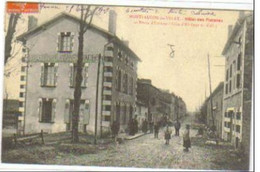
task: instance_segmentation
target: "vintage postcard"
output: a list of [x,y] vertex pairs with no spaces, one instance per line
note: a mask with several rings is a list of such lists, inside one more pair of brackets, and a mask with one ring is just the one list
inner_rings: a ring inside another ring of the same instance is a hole
[[20,2],[6,2],[5,15],[4,90],[2,120],[2,152],[1,160],[3,164],[27,164],[112,167],[181,170],[248,170],[252,155],[253,96],[254,34],[253,10],[198,9],[192,8],[133,6],[56,3]]

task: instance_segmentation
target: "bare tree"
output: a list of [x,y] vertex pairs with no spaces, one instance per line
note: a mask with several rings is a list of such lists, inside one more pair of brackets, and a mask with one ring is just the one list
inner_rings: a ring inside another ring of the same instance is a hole
[[81,9],[80,13],[81,13],[80,19],[79,32],[78,39],[79,43],[78,50],[77,61],[76,80],[74,94],[74,102],[73,106],[72,123],[72,142],[75,143],[79,142],[78,130],[79,116],[79,112],[81,96],[81,83],[83,78],[82,76],[83,62],[84,36],[84,35],[90,27],[91,24],[96,11],[99,7],[96,7],[92,9],[90,5],[84,6],[86,5],[81,5]]
[[8,60],[11,56],[12,52],[12,42],[14,35],[16,31],[16,28],[18,20],[19,19],[21,14],[19,13],[11,13],[10,16],[8,24],[7,32],[5,38],[5,56],[4,63],[6,64]]

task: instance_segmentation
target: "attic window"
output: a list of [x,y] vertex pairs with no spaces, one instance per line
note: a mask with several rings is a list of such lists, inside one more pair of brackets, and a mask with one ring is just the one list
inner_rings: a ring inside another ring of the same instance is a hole
[[62,32],[58,34],[58,51],[61,52],[72,52],[73,44],[73,39],[74,35],[70,32]]

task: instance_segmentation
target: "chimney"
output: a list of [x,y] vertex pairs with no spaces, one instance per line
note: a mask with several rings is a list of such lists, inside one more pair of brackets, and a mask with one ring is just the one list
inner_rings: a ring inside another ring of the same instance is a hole
[[117,15],[115,11],[114,10],[110,10],[109,13],[109,22],[108,31],[113,34],[116,34],[116,25]]
[[231,35],[233,27],[232,25],[228,25],[228,40]]
[[29,31],[35,28],[36,26],[37,28],[37,24],[38,20],[36,17],[32,16],[28,16],[28,31]]

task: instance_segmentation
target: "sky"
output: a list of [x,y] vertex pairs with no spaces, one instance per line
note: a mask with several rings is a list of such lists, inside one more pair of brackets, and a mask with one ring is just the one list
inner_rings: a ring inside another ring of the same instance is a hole
[[[161,89],[168,90],[183,98],[189,111],[194,111],[200,106],[209,94],[208,67],[207,58],[209,54],[212,85],[212,91],[216,88],[219,83],[224,80],[224,69],[225,59],[221,54],[227,40],[228,30],[228,25],[234,25],[240,12],[236,11],[206,10],[200,11],[196,9],[188,9],[150,8],[126,7],[104,7],[100,13],[93,19],[93,23],[107,30],[108,26],[108,14],[107,10],[115,9],[117,16],[116,35],[120,38],[129,41],[129,46],[139,57],[141,61],[138,65],[138,69],[137,73],[139,78],[151,79],[153,85]],[[5,97],[18,99],[19,93],[19,86],[20,54],[18,54],[8,63],[5,69],[6,73],[10,73],[9,77],[5,77],[5,88],[4,92]],[[40,13],[34,14],[38,19],[39,24],[50,19],[60,12],[64,11],[68,12],[69,6],[50,5],[46,4],[41,6]],[[16,36],[26,31],[28,14],[24,14],[18,24]],[[75,6],[70,13],[74,15],[79,16]],[[174,57],[170,57],[171,49],[169,44],[173,45]],[[15,51],[19,51],[21,46],[15,45]],[[5,18],[8,19],[8,14]],[[212,19],[216,20],[214,23]]]

